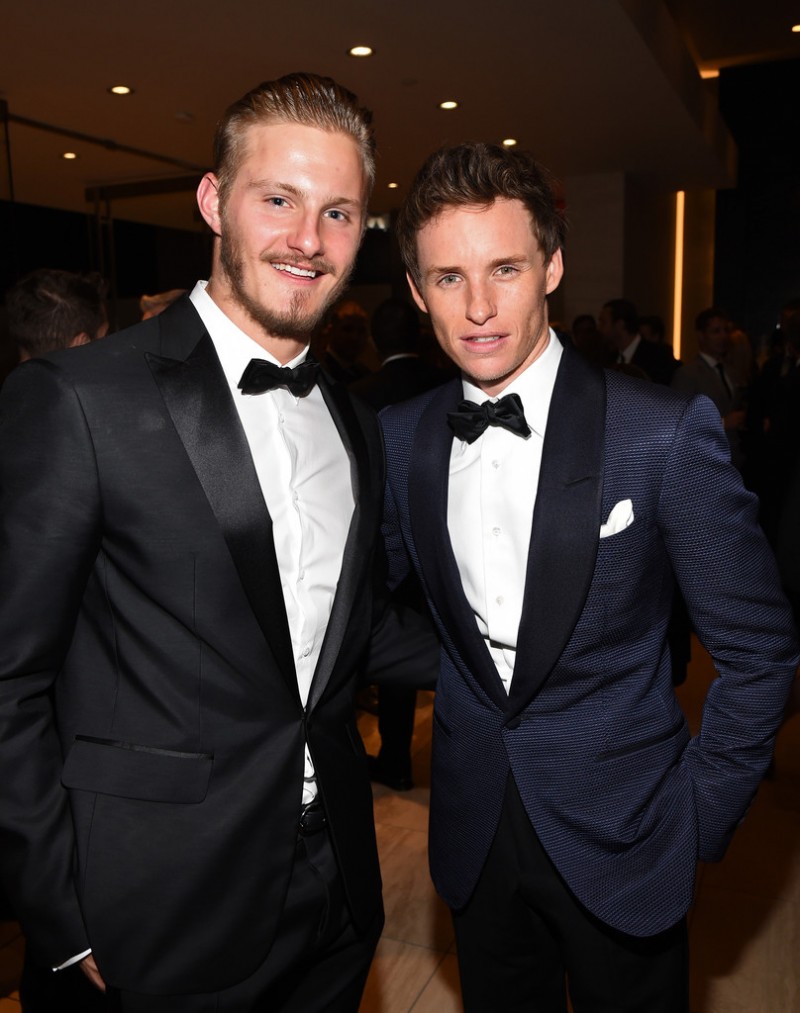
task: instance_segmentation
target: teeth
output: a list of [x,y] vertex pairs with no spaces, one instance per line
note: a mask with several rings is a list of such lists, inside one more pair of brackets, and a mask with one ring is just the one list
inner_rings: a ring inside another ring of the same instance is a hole
[[471,341],[477,343],[486,343],[491,342],[497,340],[498,336],[496,335],[487,335],[483,336],[476,336],[469,339]]
[[285,264],[273,264],[273,266],[276,270],[286,272],[299,277],[315,278],[318,275],[316,271],[309,269],[303,269],[293,265]]

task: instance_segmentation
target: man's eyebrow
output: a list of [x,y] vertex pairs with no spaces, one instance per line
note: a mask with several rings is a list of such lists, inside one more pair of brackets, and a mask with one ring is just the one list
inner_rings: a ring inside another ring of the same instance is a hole
[[[249,189],[265,192],[285,193],[298,199],[305,199],[309,196],[307,191],[290,183],[266,179],[255,179],[248,183]],[[363,206],[362,200],[351,197],[341,196],[331,196],[322,203],[327,207],[340,206],[352,207],[360,210]]]
[[[515,265],[529,263],[529,257],[521,253],[507,256],[494,258],[489,262],[487,266],[489,270],[494,270],[499,267],[506,265]],[[441,266],[433,265],[423,274],[427,278],[452,274],[463,274],[463,268],[456,265],[443,265]]]

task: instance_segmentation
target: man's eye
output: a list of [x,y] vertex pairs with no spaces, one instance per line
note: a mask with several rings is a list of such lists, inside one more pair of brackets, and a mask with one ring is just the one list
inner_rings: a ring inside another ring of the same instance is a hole
[[277,207],[282,207],[287,206],[287,202],[285,198],[281,197],[274,196],[267,199],[267,203]]
[[336,221],[347,221],[347,215],[342,211],[338,209],[332,209],[327,212],[327,216],[332,219]]
[[454,284],[459,280],[459,276],[454,274],[450,274],[443,276],[440,280],[440,284],[446,286]]
[[502,265],[498,270],[499,275],[508,276],[512,275],[517,272],[515,267],[511,265]]

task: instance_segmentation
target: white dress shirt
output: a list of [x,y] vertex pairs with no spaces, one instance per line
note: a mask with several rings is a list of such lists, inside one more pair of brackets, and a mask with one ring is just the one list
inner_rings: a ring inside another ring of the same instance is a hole
[[638,333],[623,350],[618,354],[618,361],[622,363],[628,364],[632,363],[632,359],[642,340],[640,335]]
[[[515,392],[520,396],[531,433],[526,439],[501,427],[491,426],[473,443],[453,440],[450,460],[448,506],[448,528],[463,588],[507,693],[513,677],[518,631],[521,619],[528,553],[547,417],[563,347],[551,329],[547,347],[524,372],[504,388],[500,396]],[[485,394],[466,379],[462,380],[464,397],[480,405],[488,399]]]
[[[227,380],[248,441],[263,496],[273,524],[273,536],[294,657],[299,694],[305,707],[323,642],[342,565],[344,548],[355,504],[349,458],[318,385],[300,399],[282,387],[256,395],[243,395],[237,386],[251,358],[259,358],[281,365],[273,356],[238,328],[210,298],[202,281],[196,285],[190,297],[212,339]],[[303,804],[316,796],[313,763],[306,747]],[[307,348],[285,365],[294,366],[305,360]]]

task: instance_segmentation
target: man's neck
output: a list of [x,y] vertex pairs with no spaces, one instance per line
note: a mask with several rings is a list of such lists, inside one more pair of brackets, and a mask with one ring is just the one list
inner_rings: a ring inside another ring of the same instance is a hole
[[210,278],[206,287],[206,293],[220,310],[246,335],[272,355],[279,363],[284,364],[295,358],[309,343],[309,339],[291,338],[273,334],[265,330],[232,295],[229,288],[224,281],[214,280],[219,278],[219,272]]

